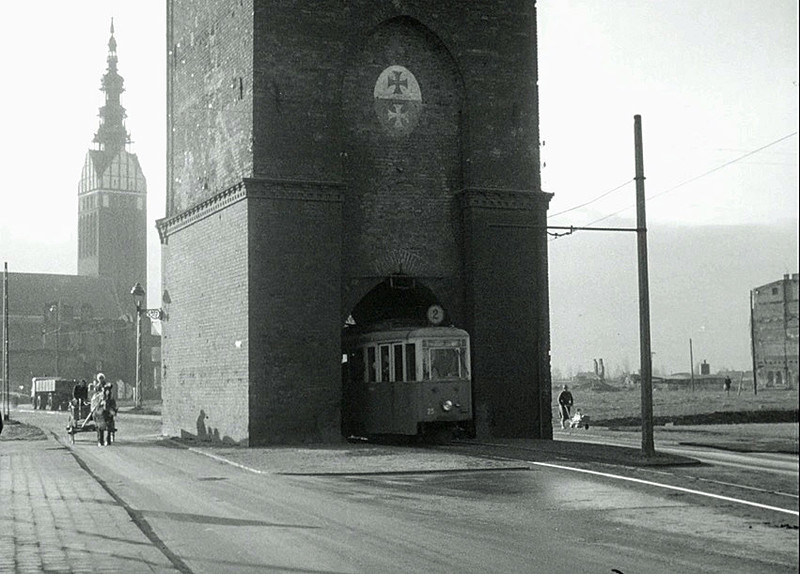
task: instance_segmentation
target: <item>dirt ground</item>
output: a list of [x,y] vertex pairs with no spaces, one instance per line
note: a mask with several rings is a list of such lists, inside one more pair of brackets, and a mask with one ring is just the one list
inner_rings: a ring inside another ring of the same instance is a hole
[[[733,388],[728,395],[721,389],[698,389],[693,392],[688,389],[677,390],[660,388],[656,386],[653,390],[653,414],[656,425],[672,423],[676,425],[700,424],[753,423],[781,423],[796,422],[800,393],[798,389],[776,388],[759,389],[756,395],[751,388],[738,393]],[[640,421],[642,407],[641,392],[639,388],[606,386],[612,390],[601,390],[576,385],[570,387],[575,403],[573,409],[581,409],[582,413],[590,415],[595,424],[625,426],[627,420]],[[558,420],[557,397],[561,388],[553,387],[553,409],[554,419]]]

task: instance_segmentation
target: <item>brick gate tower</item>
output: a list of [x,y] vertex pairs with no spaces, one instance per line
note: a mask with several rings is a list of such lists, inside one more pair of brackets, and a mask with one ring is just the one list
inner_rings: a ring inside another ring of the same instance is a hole
[[163,267],[163,433],[246,444],[340,440],[342,327],[347,320],[359,322],[409,314],[434,302],[442,306],[449,321],[472,335],[475,432],[480,436],[551,438],[546,213],[550,195],[540,191],[535,4],[533,0],[458,1],[398,0],[384,2],[317,0],[310,11],[304,2],[245,1],[229,3],[168,1],[168,215],[159,222]]

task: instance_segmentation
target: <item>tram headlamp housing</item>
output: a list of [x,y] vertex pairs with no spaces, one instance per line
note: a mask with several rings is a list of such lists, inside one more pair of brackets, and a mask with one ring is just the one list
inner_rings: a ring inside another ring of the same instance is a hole
[[444,412],[448,412],[452,410],[453,406],[454,406],[452,401],[450,400],[446,400],[441,403],[441,407]]

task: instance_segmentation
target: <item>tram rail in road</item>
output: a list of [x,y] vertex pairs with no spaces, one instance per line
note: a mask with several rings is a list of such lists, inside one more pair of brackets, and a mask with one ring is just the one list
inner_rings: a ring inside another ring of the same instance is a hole
[[[754,508],[784,516],[800,517],[798,490],[798,458],[792,455],[775,453],[737,453],[692,447],[657,448],[658,452],[669,453],[698,460],[701,464],[690,466],[632,466],[610,460],[608,462],[569,460],[564,457],[540,456],[547,450],[540,447],[527,447],[523,444],[508,444],[470,441],[443,448],[454,448],[480,451],[483,455],[522,461],[535,467],[585,474],[647,487],[688,494],[719,502]],[[607,441],[596,438],[582,436],[568,439],[564,442],[579,442],[632,448],[632,444],[621,441]],[[796,523],[788,527],[798,528]],[[547,462],[536,458],[547,458]]]

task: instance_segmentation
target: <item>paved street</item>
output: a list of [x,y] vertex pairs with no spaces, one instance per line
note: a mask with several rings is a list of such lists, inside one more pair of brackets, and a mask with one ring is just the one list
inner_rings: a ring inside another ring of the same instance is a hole
[[165,556],[151,542],[119,503],[81,466],[68,449],[50,440],[3,441],[0,455],[0,572],[124,572],[139,573],[145,571],[166,572],[175,570]]
[[[0,441],[0,501],[0,519],[5,526],[0,534],[0,571],[127,572],[158,571],[207,572],[609,572],[613,567],[622,572],[797,572],[797,517],[661,489],[568,470],[570,449],[595,456],[599,462],[582,462],[582,469],[613,470],[615,449],[554,441],[550,454],[533,444],[526,463],[447,450],[362,444],[325,447],[242,449],[181,444],[158,439],[158,419],[120,415],[118,443],[99,449],[90,433],[79,435],[73,448],[64,445],[63,413],[14,413],[57,434],[60,440]],[[665,465],[617,468],[632,472],[663,473],[673,467]]]

